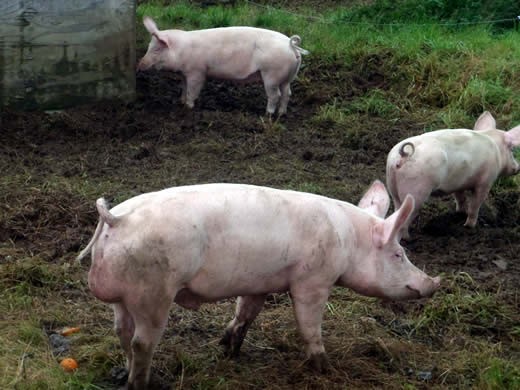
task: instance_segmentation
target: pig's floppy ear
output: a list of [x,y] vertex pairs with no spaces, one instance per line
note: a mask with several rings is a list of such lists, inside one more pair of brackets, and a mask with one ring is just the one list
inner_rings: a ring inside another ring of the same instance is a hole
[[152,36],[156,38],[157,42],[164,47],[168,47],[168,42],[160,36],[160,32],[158,33],[153,33]]
[[517,126],[504,133],[504,135],[507,145],[511,148],[517,147],[520,146],[520,125]]
[[366,192],[358,203],[358,207],[366,210],[372,214],[377,216],[381,218],[385,217],[390,205],[390,198],[384,184],[379,180],[375,180]]
[[167,41],[160,36],[161,33],[156,24],[150,17],[145,16],[143,19],[143,23],[146,28],[152,36],[156,38],[156,39],[160,44],[164,46],[168,46],[168,45]]
[[158,30],[156,23],[153,20],[153,19],[147,16],[146,15],[143,19],[143,23],[145,27],[149,32],[149,33],[153,35],[159,32],[159,28]]
[[403,203],[400,208],[389,217],[383,221],[376,224],[372,232],[374,245],[379,248],[385,245],[395,239],[400,240],[402,231],[412,214],[414,210],[415,204],[414,198],[409,194],[407,194]]
[[479,117],[475,123],[474,128],[474,130],[491,130],[496,129],[496,122],[493,116],[487,111],[484,111]]

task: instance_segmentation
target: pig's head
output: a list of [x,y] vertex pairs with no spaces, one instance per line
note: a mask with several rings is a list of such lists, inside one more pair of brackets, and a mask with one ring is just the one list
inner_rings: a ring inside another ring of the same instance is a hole
[[381,218],[385,217],[388,211],[390,204],[390,198],[384,184],[379,180],[375,180],[370,187],[366,192],[358,203],[358,207],[364,209],[370,213]]
[[399,242],[407,222],[414,210],[414,200],[412,196],[407,195],[401,207],[386,219],[376,218],[371,219],[369,226],[361,238],[367,250],[363,258],[359,258],[357,263],[341,278],[341,283],[364,295],[372,296],[390,300],[400,300],[415,299],[432,296],[435,291],[440,287],[440,277],[432,278],[412,264],[408,258],[404,249]]
[[143,58],[139,62],[137,68],[138,71],[144,71],[152,67],[160,70],[168,61],[168,57],[170,53],[168,39],[164,32],[161,32],[157,27],[154,21],[148,17],[144,17],[143,22],[144,25],[151,35],[151,40],[149,44],[147,52]]
[[481,131],[492,138],[496,143],[500,151],[501,171],[501,176],[510,176],[520,172],[520,166],[514,155],[514,148],[519,147],[520,145],[520,125],[516,126],[508,131],[498,130],[496,128],[496,122],[493,116],[486,110],[477,120],[474,126],[474,130]]

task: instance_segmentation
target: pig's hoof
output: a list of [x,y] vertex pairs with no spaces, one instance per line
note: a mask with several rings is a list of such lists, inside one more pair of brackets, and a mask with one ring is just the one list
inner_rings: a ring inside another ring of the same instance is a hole
[[232,336],[231,332],[227,331],[226,331],[223,337],[220,339],[219,344],[220,346],[221,344],[224,348],[224,355],[228,357],[230,356],[231,348],[231,340]]
[[230,346],[231,344],[232,332],[228,330],[226,330],[222,338],[220,339],[219,344],[220,345],[226,346]]
[[239,356],[241,344],[242,344],[243,338],[241,339],[229,331],[226,331],[224,335],[218,343],[224,347],[224,355],[229,358],[235,358]]
[[331,371],[331,366],[328,358],[326,354],[324,353],[319,353],[317,354],[312,354],[309,359],[309,363],[311,367],[315,372],[320,373],[326,373]]
[[464,223],[464,227],[473,228],[476,226],[477,223],[476,219],[475,221],[471,220],[466,220],[465,225]]
[[124,385],[127,381],[129,373],[127,368],[123,367],[113,367],[110,372],[110,374],[112,381],[121,386]]

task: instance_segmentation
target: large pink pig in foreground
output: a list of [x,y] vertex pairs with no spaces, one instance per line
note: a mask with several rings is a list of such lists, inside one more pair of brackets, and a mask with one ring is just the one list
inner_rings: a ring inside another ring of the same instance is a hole
[[390,201],[383,184],[376,181],[361,201],[366,210],[348,203],[312,194],[239,184],[209,184],[173,188],[134,197],[109,210],[101,197],[96,203],[100,219],[93,238],[77,259],[82,258],[92,249],[92,262],[88,277],[90,290],[98,298],[113,305],[115,316],[115,329],[127,357],[129,388],[145,388],[148,382],[152,355],[167,324],[169,309],[173,302],[190,309],[197,309],[203,303],[239,296],[234,319],[229,323],[222,341],[229,355],[237,354],[250,324],[261,310],[267,294],[290,291],[298,327],[306,345],[306,352],[314,367],[321,371],[327,366],[327,361],[321,335],[322,313],[332,287],[338,285],[350,288],[364,295],[396,300],[430,297],[440,286],[440,277],[431,278],[412,264],[399,243],[402,231],[414,209],[413,197],[407,196],[399,210],[384,220]]
[[[495,119],[487,110],[479,117],[474,126],[474,130],[464,129],[451,129],[434,131],[403,140],[392,148],[387,158],[386,173],[387,184],[397,210],[400,207],[407,194],[411,194],[415,200],[416,208],[408,223],[412,221],[425,201],[433,194],[454,194],[457,211],[465,211],[467,215],[465,226],[474,227],[477,221],[479,210],[494,182],[500,176],[510,176],[519,172],[519,165],[513,154],[513,148],[520,145],[520,125],[508,131],[497,130]],[[404,237],[408,236],[407,228]]]
[[147,52],[138,65],[138,70],[145,70],[151,67],[181,72],[183,79],[181,102],[192,108],[207,78],[234,80],[245,82],[258,81],[262,80],[268,97],[267,114],[274,114],[278,105],[278,115],[285,114],[291,93],[290,84],[297,75],[301,62],[301,55],[309,52],[299,47],[300,37],[296,35],[289,37],[275,31],[250,27],[227,27],[192,31],[172,30],[159,30],[151,18],[145,16],[143,23],[152,36]]

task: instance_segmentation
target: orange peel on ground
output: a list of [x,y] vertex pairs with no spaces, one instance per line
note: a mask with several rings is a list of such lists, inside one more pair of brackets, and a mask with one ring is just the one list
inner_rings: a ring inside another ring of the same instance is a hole
[[80,327],[65,327],[58,333],[63,336],[68,336],[74,333],[76,333],[80,331]]
[[60,365],[63,369],[63,370],[67,372],[71,372],[77,369],[78,368],[78,364],[76,360],[72,358],[63,358],[65,359],[61,360]]

